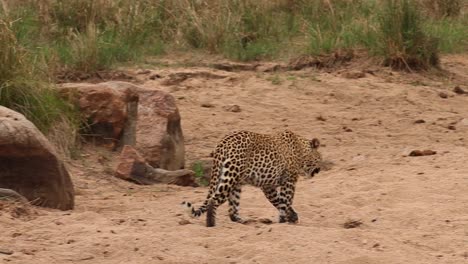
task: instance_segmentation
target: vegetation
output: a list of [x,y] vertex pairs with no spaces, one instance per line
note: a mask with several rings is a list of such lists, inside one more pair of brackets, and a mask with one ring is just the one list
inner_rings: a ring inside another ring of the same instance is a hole
[[[222,55],[231,59],[246,61],[265,59],[284,59],[307,55],[320,55],[357,49],[366,51],[372,56],[380,57],[385,64],[397,69],[412,70],[425,69],[438,64],[438,53],[466,52],[468,48],[468,14],[461,0],[290,0],[14,0],[2,0],[0,7],[0,104],[22,112],[47,134],[60,121],[72,128],[76,123],[75,112],[70,106],[60,100],[51,87],[55,77],[67,72],[79,72],[90,73],[110,69],[116,65],[127,62],[140,62],[149,57],[178,50],[208,52]],[[61,127],[60,131],[74,131]],[[281,81],[272,78],[273,84]],[[58,136],[63,141],[67,136]]]
[[47,81],[46,75],[38,69],[42,68],[41,62],[32,60],[33,58],[26,49],[19,45],[16,37],[11,27],[11,22],[0,21],[0,57],[0,105],[10,108],[23,114],[39,128],[43,132],[51,135],[51,139],[55,142],[61,151],[65,154],[69,154],[69,152],[75,144],[76,135],[75,133],[78,119],[72,106],[61,100],[56,92]]
[[195,177],[198,184],[202,186],[208,186],[209,184],[209,182],[205,179],[204,174],[204,170],[201,161],[198,161],[194,163],[192,169],[195,173]]
[[[468,45],[468,15],[462,11],[462,0],[350,0],[346,1],[328,0],[182,0],[46,0],[37,1],[22,0],[22,4],[3,13],[3,17],[9,17],[20,45],[27,48],[34,54],[45,58],[50,69],[57,71],[78,71],[91,72],[110,68],[117,63],[142,60],[148,56],[157,55],[174,50],[197,50],[221,54],[228,58],[239,60],[273,59],[295,57],[305,54],[317,55],[331,53],[339,50],[364,49],[375,55],[383,56],[387,61],[400,52],[411,53],[422,48],[427,51],[417,53],[426,64],[430,54],[438,51],[447,52],[465,52]],[[431,44],[421,47],[427,40]],[[406,59],[413,59],[413,54]]]
[[422,29],[421,16],[417,10],[417,5],[409,0],[387,0],[384,8],[379,18],[379,23],[381,32],[381,41],[383,54],[385,59],[384,64],[395,69],[426,69],[432,66],[437,66],[439,62],[438,53],[438,44],[437,40],[426,35]]

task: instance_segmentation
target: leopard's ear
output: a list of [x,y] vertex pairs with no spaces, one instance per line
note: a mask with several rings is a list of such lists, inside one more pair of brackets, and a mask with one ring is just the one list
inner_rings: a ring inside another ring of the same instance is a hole
[[316,138],[315,138],[311,140],[310,139],[310,144],[311,148],[313,148],[317,149],[320,145],[320,141]]

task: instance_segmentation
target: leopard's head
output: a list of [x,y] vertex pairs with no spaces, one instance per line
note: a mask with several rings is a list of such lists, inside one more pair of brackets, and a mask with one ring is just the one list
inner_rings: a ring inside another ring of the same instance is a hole
[[318,150],[318,149],[320,145],[319,139],[315,138],[311,140],[303,140],[302,144],[303,150],[303,169],[307,176],[312,177],[316,174],[320,172],[321,168],[322,157]]

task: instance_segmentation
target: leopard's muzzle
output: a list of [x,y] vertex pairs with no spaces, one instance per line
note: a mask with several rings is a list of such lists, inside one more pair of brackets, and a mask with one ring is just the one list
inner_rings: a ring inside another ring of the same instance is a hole
[[311,169],[309,172],[309,176],[312,177],[314,177],[314,175],[319,173],[321,169],[319,167],[317,168]]

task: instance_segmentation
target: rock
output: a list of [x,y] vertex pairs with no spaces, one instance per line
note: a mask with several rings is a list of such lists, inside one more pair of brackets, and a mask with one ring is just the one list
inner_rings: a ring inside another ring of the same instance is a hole
[[316,120],[321,121],[326,121],[327,119],[321,115],[320,115],[316,117]]
[[456,130],[456,127],[453,125],[449,125],[447,128],[450,130]]
[[448,98],[448,94],[444,92],[439,92],[438,96],[439,94],[439,98],[440,97],[444,99]]
[[421,119],[417,119],[419,120],[414,121],[414,124],[420,124],[425,123],[425,120]]
[[59,158],[56,151],[43,134],[29,121],[22,115],[10,109],[0,106],[0,187],[13,190],[23,196],[34,205],[65,210],[73,209],[74,205],[74,189],[70,176],[63,163]]
[[[59,87],[59,91],[62,96],[72,102],[80,109],[83,119],[87,121],[88,128],[85,134],[94,139],[99,139],[98,142],[109,143],[114,147],[125,144],[135,144],[135,140],[132,136],[136,133],[130,130],[134,129],[134,123],[136,120],[138,97],[135,86],[131,85],[121,85],[127,83],[114,81],[112,82],[106,82],[98,84],[80,83],[69,83],[63,84]],[[123,135],[125,129],[127,134]]]
[[181,170],[169,171],[162,169],[156,169],[149,165],[141,155],[131,146],[126,145],[122,150],[115,172],[115,176],[119,178],[139,184],[148,185],[157,183],[172,184],[183,186],[191,186],[195,187],[199,185],[195,182],[195,172],[188,170]]
[[180,115],[173,96],[164,92],[137,86],[128,82],[112,81],[98,84],[63,84],[60,88],[61,94],[79,106],[85,119],[89,121],[91,134],[98,135],[102,138],[110,139],[114,148],[118,146],[131,145],[137,149],[151,166],[171,170],[176,170],[184,167],[185,157],[184,141],[180,121]]
[[347,221],[343,224],[343,227],[346,229],[356,228],[362,225],[363,223],[359,220],[349,220]]
[[138,114],[138,121],[136,127],[136,148],[152,167],[170,170],[176,170],[184,168],[185,162],[185,152],[184,139],[181,124],[181,118],[173,96],[165,92],[140,87],[138,90],[139,97]]
[[118,164],[115,171],[115,176],[122,179],[135,182],[142,183],[151,184],[152,182],[146,178],[147,169],[147,165],[145,159],[132,147],[126,144],[123,148],[119,157]]
[[424,151],[418,150],[414,150],[410,152],[409,155],[410,156],[414,157],[419,156],[423,156],[434,155],[438,152],[431,150],[422,150]]
[[354,71],[349,71],[342,74],[343,77],[349,79],[355,79],[362,78],[366,76],[366,73],[362,71],[358,71],[352,70]]
[[464,90],[459,86],[455,86],[453,91],[457,94],[461,95],[464,94],[468,94],[468,92]]
[[210,103],[203,103],[202,102],[201,107],[208,108],[214,108],[214,105]]
[[351,128],[344,126],[343,129],[345,132],[353,132],[353,130]]
[[228,106],[224,106],[223,108],[225,111],[232,112],[241,112],[241,109],[239,105],[226,105]]

